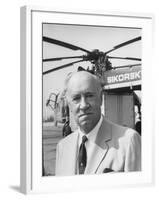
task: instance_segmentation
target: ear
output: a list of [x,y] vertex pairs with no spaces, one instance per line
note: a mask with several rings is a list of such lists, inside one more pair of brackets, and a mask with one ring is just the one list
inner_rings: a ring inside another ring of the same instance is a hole
[[66,102],[67,106],[68,105],[70,112],[72,112],[72,108],[71,110],[72,106],[70,104],[69,96],[67,95],[65,96]]

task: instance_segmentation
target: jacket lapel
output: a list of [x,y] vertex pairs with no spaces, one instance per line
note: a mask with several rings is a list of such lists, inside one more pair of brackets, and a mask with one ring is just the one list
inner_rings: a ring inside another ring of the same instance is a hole
[[92,146],[91,158],[90,158],[85,171],[85,174],[92,174],[97,173],[98,169],[100,165],[104,159],[108,151],[109,147],[108,143],[111,139],[112,138],[111,129],[111,124],[104,119],[103,120],[102,124],[98,132],[95,142],[91,144]]

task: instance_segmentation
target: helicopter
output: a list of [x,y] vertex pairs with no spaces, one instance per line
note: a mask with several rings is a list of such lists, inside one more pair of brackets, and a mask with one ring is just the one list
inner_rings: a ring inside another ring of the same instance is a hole
[[[75,64],[89,61],[91,63],[91,67],[87,67],[86,69],[79,65],[77,71],[81,71],[84,70],[97,76],[100,78],[103,86],[104,94],[104,107],[103,113],[106,117],[111,118],[115,120],[120,124],[134,128],[134,109],[133,112],[133,119],[129,120],[133,122],[126,124],[120,120],[121,116],[121,113],[114,113],[116,112],[108,109],[115,106],[110,104],[116,101],[118,105],[121,101],[120,106],[124,106],[125,101],[124,99],[126,94],[126,99],[130,98],[130,102],[138,106],[140,111],[141,104],[137,96],[134,92],[134,90],[141,90],[141,63],[142,59],[134,57],[126,57],[110,56],[109,54],[123,47],[139,41],[142,39],[141,36],[136,37],[119,44],[113,47],[109,50],[105,52],[98,50],[100,49],[95,49],[91,51],[87,49],[77,46],[73,44],[52,38],[51,37],[43,36],[42,41],[50,44],[55,45],[69,49],[73,51],[80,51],[85,52],[81,55],[75,56],[71,56],[48,58],[43,59],[43,63],[58,61],[73,59],[75,59],[75,61],[56,67],[43,71],[43,77],[51,73],[71,66]],[[56,120],[65,123],[69,120],[73,131],[76,127],[76,125],[72,118],[71,114],[69,111],[67,103],[65,98],[65,94],[63,92],[55,94],[51,93],[47,101],[46,105],[51,107],[57,117]],[[117,66],[113,66],[111,61],[112,59],[123,60],[136,61],[140,63]],[[126,113],[125,118],[130,118],[126,116],[131,114]],[[119,119],[115,119],[117,114],[118,118]],[[54,100],[51,99],[54,95]],[[54,102],[52,107],[51,102]],[[124,108],[121,109],[124,110]],[[141,111],[140,114],[141,117]]]
[[106,52],[99,51],[98,49],[93,49],[95,50],[91,51],[85,49],[62,41],[47,37],[43,36],[43,42],[52,43],[50,44],[58,45],[63,47],[68,48],[75,51],[80,50],[85,52],[86,54],[78,56],[60,57],[43,59],[43,62],[58,61],[66,59],[82,59],[60,66],[59,66],[43,72],[43,75],[45,75],[52,72],[68,67],[77,63],[86,62],[84,61],[89,61],[93,64],[92,68],[94,74],[101,75],[103,71],[111,70],[112,68],[111,62],[108,60],[113,59],[131,60],[136,61],[141,61],[141,58],[127,57],[123,57],[109,56],[108,54],[120,48],[130,44],[138,41],[141,40],[141,36],[134,38],[128,41],[122,43],[113,47],[113,48]]

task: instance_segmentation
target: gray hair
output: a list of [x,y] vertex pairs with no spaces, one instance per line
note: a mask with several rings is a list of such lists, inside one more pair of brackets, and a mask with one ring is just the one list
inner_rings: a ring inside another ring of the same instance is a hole
[[[83,71],[79,71],[75,72],[71,72],[67,75],[65,80],[64,83],[64,88],[63,93],[65,97],[67,96],[68,84],[70,80],[75,74],[83,72]],[[85,72],[90,74],[90,76],[92,76],[94,80],[96,80],[100,87],[101,87],[101,92],[103,89],[103,84],[101,80],[98,76],[95,75],[90,73],[91,72],[84,71]]]

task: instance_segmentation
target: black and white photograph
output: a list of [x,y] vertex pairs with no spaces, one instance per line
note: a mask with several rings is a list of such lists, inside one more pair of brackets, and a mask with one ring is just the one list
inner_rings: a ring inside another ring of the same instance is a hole
[[1,199],[22,200],[61,200],[66,199],[73,200],[86,199],[90,200],[105,199],[117,200],[158,199],[159,183],[159,144],[159,94],[158,90],[159,82],[159,16],[157,0],[140,1],[136,0],[131,1],[123,0],[115,1],[97,0],[99,1],[85,0],[76,1],[70,0],[46,1],[34,0],[23,1],[13,0],[6,0],[1,3],[1,46],[1,146],[1,161],[0,168],[1,174],[0,195]]
[[130,172],[142,172],[142,151],[141,153],[142,140],[142,107],[142,28],[136,27],[106,26],[71,24],[43,23],[42,26],[42,176],[63,176],[82,175],[125,172],[125,176]]

